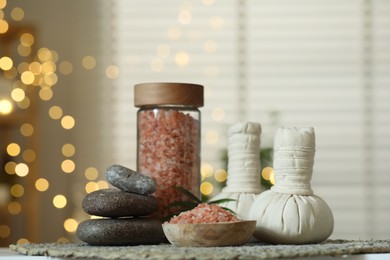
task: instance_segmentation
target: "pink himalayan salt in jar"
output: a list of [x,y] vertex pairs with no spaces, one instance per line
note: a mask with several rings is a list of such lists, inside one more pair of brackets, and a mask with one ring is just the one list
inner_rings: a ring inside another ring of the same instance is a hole
[[157,191],[153,194],[157,197],[159,204],[159,210],[156,215],[160,217],[165,216],[174,212],[171,210],[164,210],[171,202],[186,200],[186,197],[179,191],[173,187],[180,186],[187,189],[200,198],[200,112],[197,108],[203,106],[203,86],[194,84],[180,83],[146,83],[135,85],[135,106],[140,108],[137,114],[137,170],[142,173],[154,178],[157,184]]

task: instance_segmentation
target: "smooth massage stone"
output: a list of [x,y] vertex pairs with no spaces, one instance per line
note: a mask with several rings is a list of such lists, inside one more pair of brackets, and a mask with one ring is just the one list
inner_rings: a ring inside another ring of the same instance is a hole
[[76,233],[79,239],[91,245],[102,246],[122,246],[131,245],[154,244],[159,244],[167,241],[162,229],[162,224],[159,220],[144,218],[120,218],[118,219],[93,219],[84,221],[79,224]]
[[157,187],[156,182],[150,177],[132,170],[128,168],[118,165],[112,165],[107,169],[106,174],[106,180],[114,186],[124,191],[129,192],[146,195],[151,194],[155,192]]
[[131,193],[126,192],[116,189],[101,189],[88,194],[84,198],[82,202],[82,207],[87,214],[106,217],[116,217],[139,216],[145,216],[150,214],[154,212],[157,208],[157,201],[155,197],[150,195],[142,195]]

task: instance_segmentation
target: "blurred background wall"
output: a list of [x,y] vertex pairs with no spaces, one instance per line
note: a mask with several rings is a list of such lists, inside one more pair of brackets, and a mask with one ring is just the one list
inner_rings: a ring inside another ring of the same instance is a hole
[[98,1],[0,0],[0,146],[0,244],[76,240],[74,233],[78,223],[88,217],[80,208],[81,200],[86,193],[109,186],[104,179],[104,171],[113,162],[136,168],[136,110],[133,106],[133,85],[140,82],[159,81],[178,81],[199,83],[205,85],[205,106],[202,110],[202,193],[209,196],[217,193],[226,179],[226,129],[234,122],[248,120],[260,122],[263,126],[262,148],[272,148],[273,134],[279,125],[298,126],[313,126],[316,131],[317,148],[313,179],[313,191],[326,200],[334,212],[336,224],[332,238],[389,238],[390,194],[388,190],[390,183],[390,3],[383,0],[310,1],[306,0],[282,1],[232,1],[205,0],[164,3],[157,1]]

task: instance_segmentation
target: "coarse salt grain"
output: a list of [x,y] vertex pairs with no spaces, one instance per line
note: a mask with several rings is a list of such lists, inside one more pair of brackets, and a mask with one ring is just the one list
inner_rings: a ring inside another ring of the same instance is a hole
[[164,224],[188,224],[209,223],[232,222],[240,221],[239,218],[229,211],[225,210],[216,204],[211,204],[203,203],[198,205],[198,206],[191,210],[180,213],[178,216],[174,216],[169,222],[165,222]]
[[180,186],[189,190],[193,193],[199,195],[199,187],[200,183],[199,172],[200,153],[199,140],[199,121],[188,114],[172,109],[159,109],[157,110],[146,110],[140,111],[138,115],[139,141],[138,171],[155,179],[157,186],[157,190],[154,194],[159,202],[159,209],[157,214],[161,216],[172,213],[174,209],[168,212],[164,212],[164,208],[171,203],[177,201],[181,201],[185,199],[185,195],[173,187]]

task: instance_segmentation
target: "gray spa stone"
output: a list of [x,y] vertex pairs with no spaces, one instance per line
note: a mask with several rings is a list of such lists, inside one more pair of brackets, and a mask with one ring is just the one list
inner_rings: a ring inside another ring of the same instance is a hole
[[145,216],[150,214],[154,212],[157,208],[157,201],[155,197],[150,195],[140,195],[138,194],[125,192],[117,189],[101,189],[88,194],[84,198],[82,202],[82,207],[87,214],[106,217],[116,217],[139,216]]
[[117,165],[112,165],[107,169],[106,174],[106,180],[114,186],[124,191],[129,192],[146,195],[151,194],[156,191],[157,186],[155,181],[150,177],[132,170],[123,166]]
[[122,246],[131,245],[154,244],[159,244],[167,241],[163,232],[161,223],[159,220],[144,218],[120,218],[118,219],[93,219],[84,221],[79,224],[76,233],[79,239],[91,245],[102,246]]

